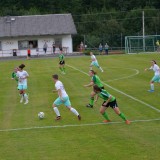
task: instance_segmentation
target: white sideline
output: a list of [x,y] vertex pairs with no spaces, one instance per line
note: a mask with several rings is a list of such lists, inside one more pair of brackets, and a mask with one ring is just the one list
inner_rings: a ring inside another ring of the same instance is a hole
[[[80,124],[72,124],[66,125],[50,126],[38,126],[25,128],[21,128],[5,129],[1,129],[0,132],[4,132],[19,131],[27,130],[40,129],[44,129],[59,128],[74,127],[80,127],[89,126],[104,125],[119,124],[126,123],[123,121],[119,122],[115,122],[103,123],[96,123]],[[148,119],[146,120],[135,120],[131,121],[131,122],[130,126],[132,123],[143,122],[149,122],[156,121],[160,121],[160,119]]]
[[[116,91],[126,96],[127,97],[128,97],[134,100],[135,101],[136,101],[144,105],[145,105],[150,108],[160,113],[160,110],[155,107],[151,105],[136,98],[121,91],[103,82],[103,84],[112,89],[115,91]],[[69,67],[82,73],[88,76],[89,75],[85,72],[74,67],[70,65],[66,65]]]

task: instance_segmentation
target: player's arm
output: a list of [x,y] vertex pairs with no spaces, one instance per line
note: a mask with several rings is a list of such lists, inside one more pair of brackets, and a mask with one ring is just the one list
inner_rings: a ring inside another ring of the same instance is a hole
[[99,97],[97,93],[96,95],[94,103],[95,102],[97,102]]
[[59,88],[58,90],[58,94],[61,100],[63,101],[62,94],[61,90]]
[[94,85],[94,82],[92,81],[88,84],[83,86],[86,87],[90,87]]
[[150,70],[152,70],[152,65],[150,68],[146,68],[145,71]]

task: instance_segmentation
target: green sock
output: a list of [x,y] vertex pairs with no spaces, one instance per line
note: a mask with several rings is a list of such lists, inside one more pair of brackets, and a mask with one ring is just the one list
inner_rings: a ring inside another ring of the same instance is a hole
[[60,67],[58,68],[62,71],[64,70]]
[[122,119],[126,121],[127,120],[124,114],[122,113],[119,114],[119,115]]
[[93,107],[94,101],[94,97],[91,97],[90,100],[90,105],[92,105]]
[[65,73],[65,68],[63,66],[63,70]]
[[105,112],[102,114],[103,116],[106,120],[110,120],[106,112]]

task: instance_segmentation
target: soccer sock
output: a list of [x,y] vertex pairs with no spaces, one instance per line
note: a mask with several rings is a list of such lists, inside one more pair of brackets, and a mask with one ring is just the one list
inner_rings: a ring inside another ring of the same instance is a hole
[[93,107],[94,101],[94,97],[90,97],[90,105],[92,105]]
[[152,83],[149,85],[151,86],[151,90],[154,90],[154,84]]
[[126,121],[127,120],[124,114],[122,113],[119,114],[119,115],[122,119]]
[[102,114],[103,116],[106,120],[110,120],[106,112],[105,112]]
[[28,96],[25,92],[24,97],[25,98],[23,99],[28,100]]
[[60,113],[57,107],[54,107],[53,109],[58,117],[59,115],[60,117]]
[[63,66],[63,70],[65,73],[65,68]]
[[79,115],[79,114],[76,109],[72,108],[69,110],[77,116]]
[[100,66],[99,68],[103,73],[103,70]]

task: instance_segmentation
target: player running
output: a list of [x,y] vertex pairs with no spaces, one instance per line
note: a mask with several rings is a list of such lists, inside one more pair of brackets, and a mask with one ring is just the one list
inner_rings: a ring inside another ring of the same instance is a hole
[[90,70],[92,70],[92,66],[94,66],[100,69],[102,73],[103,71],[103,70],[99,65],[95,55],[94,56],[93,52],[90,52],[91,58]]
[[25,101],[24,105],[25,103],[26,105],[29,101],[28,100],[28,95],[26,94],[27,84],[27,79],[29,76],[29,74],[24,70],[22,69],[26,66],[23,64],[22,63],[19,67],[19,70],[17,71],[18,83],[18,89],[21,96],[21,97],[20,103],[22,103],[24,99]]
[[65,90],[63,83],[60,80],[59,82],[58,75],[56,74],[54,75],[52,75],[53,81],[54,81],[56,90],[53,90],[54,93],[55,91],[59,93],[58,94],[59,97],[54,101],[52,106],[55,113],[56,113],[56,117],[57,116],[55,120],[60,120],[61,118],[61,117],[60,113],[58,109],[59,105],[63,104],[73,113],[78,117],[78,120],[81,120],[81,116],[80,115],[77,111],[77,110],[72,107],[71,104],[69,97]]
[[151,89],[147,91],[152,92],[154,92],[154,82],[159,82],[160,84],[160,69],[155,60],[152,60],[151,63],[151,67],[150,68],[146,68],[145,71],[149,70],[153,70],[154,71],[154,75],[150,82],[150,85]]
[[126,124],[130,124],[130,121],[126,119],[125,115],[121,112],[120,111],[115,97],[108,93],[106,90],[102,89],[96,85],[94,85],[93,89],[96,94],[97,94],[96,96],[95,103],[98,99],[98,97],[102,98],[104,101],[102,104],[100,108],[100,112],[105,119],[103,122],[108,123],[106,122],[111,122],[111,121],[108,116],[106,112],[105,112],[108,107],[110,107],[114,110],[116,114],[120,116],[126,123]]
[[59,69],[60,69],[62,74],[66,74],[65,70],[65,66],[64,68],[65,64],[65,58],[63,53],[62,52],[62,48],[60,48],[59,62]]
[[[97,85],[102,89],[104,89],[104,87],[99,77],[97,76],[95,71],[94,70],[90,70],[89,73],[90,78],[91,76],[91,82],[88,84],[83,86],[88,87],[92,87],[95,83]],[[90,103],[86,105],[86,107],[93,108],[94,101],[94,97],[96,93],[93,91],[92,91],[90,95]]]

